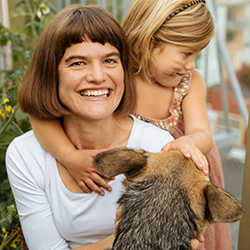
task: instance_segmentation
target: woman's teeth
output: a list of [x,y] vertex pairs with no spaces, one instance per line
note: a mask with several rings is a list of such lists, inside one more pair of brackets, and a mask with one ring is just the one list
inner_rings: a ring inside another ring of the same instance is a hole
[[107,90],[91,90],[81,91],[80,94],[85,97],[107,97],[107,96],[109,92],[109,90],[105,89]]

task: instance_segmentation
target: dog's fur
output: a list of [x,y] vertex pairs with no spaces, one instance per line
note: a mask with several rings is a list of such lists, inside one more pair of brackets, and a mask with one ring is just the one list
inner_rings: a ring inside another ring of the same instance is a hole
[[124,172],[126,178],[124,182],[125,191],[117,203],[122,207],[123,213],[116,232],[117,232],[112,250],[191,250],[191,240],[203,234],[206,228],[210,223],[219,222],[232,222],[240,219],[243,214],[243,207],[236,199],[221,189],[214,186],[210,180],[194,164],[190,159],[186,159],[179,151],[172,151],[157,153],[150,153],[140,150],[135,150],[127,148],[122,148],[105,151],[95,156],[92,163],[97,170],[109,178],[113,177]]

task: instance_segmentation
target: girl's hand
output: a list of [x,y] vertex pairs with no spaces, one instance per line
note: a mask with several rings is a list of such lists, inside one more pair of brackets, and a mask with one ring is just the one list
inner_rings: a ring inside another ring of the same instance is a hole
[[165,145],[162,149],[162,151],[178,150],[187,158],[191,158],[193,162],[194,162],[198,169],[202,170],[205,175],[207,175],[209,171],[207,159],[206,158],[198,148],[192,143],[191,142],[186,136],[182,136],[172,141]]
[[200,236],[196,239],[192,239],[191,242],[192,250],[195,250],[199,248],[200,244],[204,242],[205,240],[203,236],[202,235]]
[[107,191],[111,191],[112,189],[108,182],[115,179],[116,178],[109,179],[104,176],[95,169],[92,164],[92,160],[95,155],[104,150],[75,150],[74,153],[69,156],[66,166],[69,172],[76,182],[81,188],[85,193],[92,193],[92,191],[104,196],[104,192],[101,188],[101,187],[107,190]]
[[200,244],[204,242],[205,241],[203,236],[201,236],[196,239],[192,239],[191,242],[192,250],[195,250],[199,248]]

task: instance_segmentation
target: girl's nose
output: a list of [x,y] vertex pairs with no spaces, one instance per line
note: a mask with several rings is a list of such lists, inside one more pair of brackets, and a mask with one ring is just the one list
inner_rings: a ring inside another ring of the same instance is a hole
[[195,65],[194,60],[190,60],[185,66],[185,68],[187,71],[195,69]]
[[87,74],[86,79],[88,82],[92,82],[97,84],[101,83],[106,80],[107,76],[105,71],[104,70],[100,65],[92,65],[89,70],[89,73]]

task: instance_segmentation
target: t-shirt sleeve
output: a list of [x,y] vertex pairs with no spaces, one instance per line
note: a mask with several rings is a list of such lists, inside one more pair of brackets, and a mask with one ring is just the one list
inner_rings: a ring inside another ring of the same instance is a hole
[[[52,213],[48,200],[45,193],[45,188],[46,176],[42,165],[46,164],[46,160],[41,149],[34,150],[32,145],[25,145],[25,143],[18,143],[14,140],[8,148],[6,155],[6,164],[8,176],[14,196],[20,219],[21,225],[29,250],[66,250],[70,249],[66,241],[60,236],[53,220]],[[31,152],[37,151],[36,156]]]
[[148,123],[140,120],[132,116],[134,120],[134,124],[129,141],[127,147],[130,147],[136,149],[141,149],[145,150],[149,152],[156,153],[161,151],[162,147],[166,145],[166,144],[174,139],[170,133],[169,132],[159,128],[154,125]]

